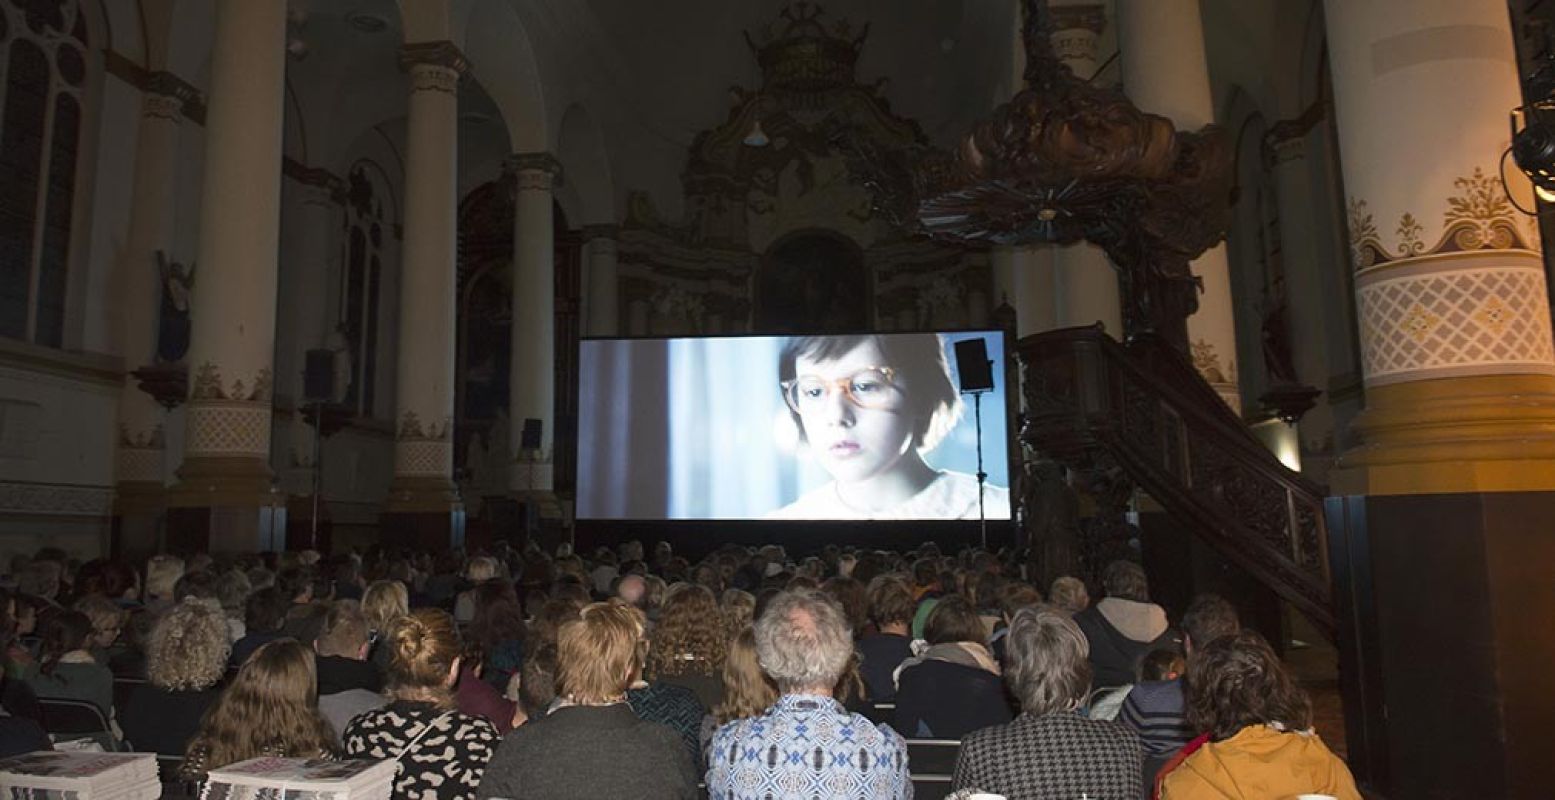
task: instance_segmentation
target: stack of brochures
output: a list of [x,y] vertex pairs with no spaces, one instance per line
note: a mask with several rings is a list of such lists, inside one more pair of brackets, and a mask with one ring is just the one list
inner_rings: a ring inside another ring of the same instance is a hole
[[110,753],[39,751],[0,760],[0,798],[7,800],[154,800],[160,796],[162,789],[155,755],[147,753]]
[[310,759],[261,757],[210,770],[201,792],[201,800],[389,800],[396,769],[395,761]]

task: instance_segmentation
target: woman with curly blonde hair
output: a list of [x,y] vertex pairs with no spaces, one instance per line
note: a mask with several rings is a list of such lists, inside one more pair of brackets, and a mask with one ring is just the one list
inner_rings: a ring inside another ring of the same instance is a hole
[[159,620],[152,630],[146,649],[148,683],[137,686],[129,697],[121,722],[126,737],[137,751],[153,751],[165,756],[181,756],[199,728],[202,717],[219,695],[217,685],[225,674],[230,648],[226,614],[218,605],[207,600],[186,598]]
[[756,602],[753,594],[740,589],[730,588],[723,591],[720,600],[727,640],[732,640],[753,623]]
[[724,698],[703,720],[700,743],[705,760],[707,747],[717,729],[726,723],[759,715],[772,705],[779,696],[776,684],[762,669],[757,654],[753,628],[748,625],[730,640],[726,659],[721,674]]
[[260,756],[313,758],[332,754],[334,733],[317,708],[317,684],[313,651],[292,639],[282,639],[264,644],[249,657],[203,719],[199,730],[188,747],[180,773],[185,780],[202,781],[210,770]]
[[694,584],[677,584],[668,594],[657,626],[654,630],[647,660],[647,675],[650,680],[680,685],[692,690],[706,707],[713,707],[722,701],[722,686],[718,674],[724,663],[728,641],[717,602],[709,588]]

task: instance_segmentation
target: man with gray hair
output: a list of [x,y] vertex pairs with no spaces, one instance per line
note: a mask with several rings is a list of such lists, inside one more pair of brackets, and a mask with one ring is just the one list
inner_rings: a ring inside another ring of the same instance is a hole
[[762,668],[776,683],[781,694],[773,706],[758,716],[732,721],[719,728],[709,744],[706,782],[710,797],[726,800],[776,800],[820,797],[865,800],[911,797],[905,740],[887,726],[876,726],[860,715],[848,713],[833,696],[833,689],[844,674],[854,650],[851,631],[842,609],[822,592],[802,589],[780,593],[772,600],[754,626],[757,654]]

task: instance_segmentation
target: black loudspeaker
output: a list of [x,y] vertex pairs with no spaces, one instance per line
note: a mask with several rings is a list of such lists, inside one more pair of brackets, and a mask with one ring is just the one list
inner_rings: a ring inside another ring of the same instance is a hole
[[334,352],[327,349],[310,349],[305,353],[304,397],[305,401],[329,401],[333,394],[334,368]]
[[520,449],[537,450],[541,448],[542,432],[542,420],[535,418],[526,418],[523,423],[520,440]]
[[994,388],[992,369],[992,362],[988,359],[985,339],[979,338],[959,341],[954,344],[960,392],[988,391]]

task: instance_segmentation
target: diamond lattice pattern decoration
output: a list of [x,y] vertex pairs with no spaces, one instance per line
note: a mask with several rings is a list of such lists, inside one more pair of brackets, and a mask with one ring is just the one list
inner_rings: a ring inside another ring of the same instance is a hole
[[268,459],[272,410],[269,402],[230,401],[193,401],[188,405],[186,454],[208,456],[256,456]]
[[1555,374],[1555,356],[1544,274],[1539,268],[1500,267],[1440,271],[1381,280],[1357,287],[1363,335],[1363,357],[1366,380],[1372,384],[1429,378],[1432,371],[1450,370],[1455,374],[1533,373]]
[[450,442],[421,439],[400,439],[395,446],[395,475],[411,477],[447,477],[450,473],[452,458],[452,446]]

